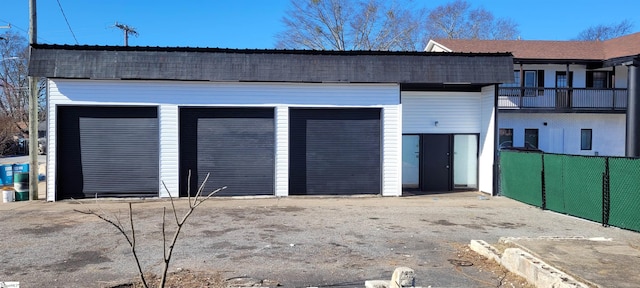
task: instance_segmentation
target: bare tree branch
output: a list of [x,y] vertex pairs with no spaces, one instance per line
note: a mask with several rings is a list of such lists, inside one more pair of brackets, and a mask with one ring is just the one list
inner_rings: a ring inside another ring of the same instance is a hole
[[585,41],[603,41],[614,38],[622,36],[627,34],[632,33],[633,23],[626,19],[616,24],[602,25],[602,24],[589,27],[579,33],[576,40]]
[[[136,248],[135,232],[133,223],[132,208],[131,203],[129,203],[129,216],[130,220],[131,232],[132,236],[130,237],[121,223],[117,219],[117,223],[108,218],[105,213],[98,213],[90,209],[88,209],[85,211],[74,209],[74,211],[84,214],[93,215],[115,227],[125,238],[130,247],[136,263],[140,278],[144,286],[148,288],[148,286],[135,248]],[[114,218],[118,219],[117,216]]]
[[495,18],[492,13],[482,8],[479,8],[471,10],[471,4],[463,0],[457,0],[437,7],[429,13],[426,28],[431,38],[466,39],[480,39],[503,40],[516,39],[518,36],[518,26],[513,20],[504,18]]
[[[166,249],[165,221],[164,212],[163,213],[163,222],[162,226],[163,240],[163,259],[164,263],[161,280],[160,287],[164,287],[165,286],[169,265],[172,255],[172,253],[182,228],[190,216],[198,206],[218,192],[227,188],[226,186],[217,189],[208,194],[205,198],[199,199],[209,178],[210,174],[208,173],[198,189],[193,202],[189,201],[189,208],[180,221],[178,220],[174,200],[163,181],[163,184],[169,196],[172,207],[173,208],[177,227],[174,233],[174,235],[169,245],[168,249]],[[191,173],[189,170],[189,177]]]
[[324,50],[412,50],[421,49],[419,23],[418,15],[423,12],[423,9],[413,9],[410,0],[402,3],[395,1],[369,0],[291,0],[291,9],[287,11],[282,21],[286,29],[276,36],[278,40],[277,47],[282,48]]
[[[23,136],[28,135],[29,129],[28,125],[29,121],[29,83],[27,71],[28,65],[28,43],[25,37],[10,30],[0,35],[0,67],[0,117],[6,117],[10,120],[10,124]],[[39,122],[43,121],[46,117],[46,107],[45,88],[46,83],[43,79],[39,79],[38,86]]]
[[[188,209],[182,218],[178,218],[176,205],[173,197],[163,180],[162,184],[169,196],[175,220],[177,226],[173,236],[170,242],[167,241],[166,224],[166,207],[163,207],[162,222],[163,260],[163,270],[160,285],[160,287],[164,287],[166,283],[167,273],[174,248],[180,233],[185,223],[197,207],[210,198],[216,193],[227,188],[226,186],[214,190],[202,198],[205,185],[209,178],[209,173],[199,187],[192,203],[188,196]],[[110,216],[98,205],[100,212],[96,212],[90,209],[84,210],[73,209],[75,211],[84,214],[95,216],[116,228],[125,238],[130,247],[136,263],[139,275],[144,287],[148,287],[138,255],[136,250],[137,244],[133,215],[132,203],[128,203],[129,213],[129,225],[131,230],[130,235],[121,222],[117,214]],[[191,171],[189,171],[189,180],[191,176]],[[96,205],[97,203],[97,194],[96,196]]]

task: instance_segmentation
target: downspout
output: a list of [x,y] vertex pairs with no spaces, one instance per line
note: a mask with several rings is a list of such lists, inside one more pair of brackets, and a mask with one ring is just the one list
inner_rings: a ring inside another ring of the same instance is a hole
[[625,157],[640,157],[640,88],[640,59],[638,58],[627,64],[628,70],[628,91],[627,102],[626,125],[626,142]]
[[494,135],[493,160],[493,183],[492,196],[499,196],[499,182],[500,184],[499,177],[500,177],[499,172],[499,157],[498,153],[499,143],[499,136],[498,113],[498,106],[499,84],[494,84],[494,105],[493,103],[494,109]]

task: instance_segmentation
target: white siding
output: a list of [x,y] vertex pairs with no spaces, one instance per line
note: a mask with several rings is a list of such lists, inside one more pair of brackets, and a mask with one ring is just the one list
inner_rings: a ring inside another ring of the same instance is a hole
[[51,104],[51,95],[59,94],[55,82],[48,80],[47,83],[48,104],[47,109],[47,126],[47,163],[46,167],[47,171],[46,178],[46,201],[55,201],[56,171],[56,167],[57,161],[56,157],[57,147],[57,135],[56,131],[57,117],[57,111],[56,106]]
[[141,104],[145,103],[206,106],[206,105],[229,106],[245,105],[260,106],[273,106],[277,104],[300,105],[370,106],[375,105],[396,105],[399,101],[397,84],[305,84],[283,83],[234,83],[167,81],[111,81],[54,79],[60,91],[49,100],[55,105],[72,103],[77,104],[96,104],[100,105],[117,104]]
[[382,115],[382,130],[383,134],[382,153],[383,157],[382,172],[382,196],[402,196],[402,190],[402,124],[401,119],[402,109],[401,105],[390,105],[383,108]]
[[[401,179],[400,162],[401,120],[399,84],[303,83],[238,83],[162,81],[118,81],[51,79],[49,94],[49,147],[47,193],[47,200],[55,201],[56,125],[56,106],[61,105],[118,105],[129,106],[142,105],[159,107],[160,135],[160,177],[173,194],[179,187],[179,107],[184,106],[215,107],[275,107],[276,148],[275,196],[288,196],[289,142],[289,107],[360,107],[383,108],[383,140],[382,194],[386,196],[400,195]],[[159,191],[160,198],[168,196],[160,182]]]
[[178,105],[161,105],[158,112],[159,121],[160,165],[160,178],[159,197],[170,197],[162,184],[163,181],[173,198],[179,196],[179,114]]
[[494,154],[496,150],[494,146],[495,129],[495,109],[494,105],[495,93],[495,86],[489,86],[482,89],[481,116],[480,126],[481,124],[479,159],[479,190],[486,193],[493,194],[493,176]]
[[[464,92],[402,92],[402,134],[423,133],[435,134],[442,133],[480,133],[481,129],[481,115],[479,109],[481,102],[480,93]],[[437,126],[434,124],[438,122]]]
[[288,196],[289,190],[289,108],[286,106],[277,106],[275,113],[275,118],[276,132],[275,141],[276,148],[275,159],[276,163],[275,170],[275,196]]
[[[601,156],[625,156],[626,118],[625,114],[610,114],[564,113],[500,113],[499,118],[499,127],[513,129],[513,145],[519,147],[524,146],[524,129],[538,129],[539,148],[545,152],[578,155],[593,155],[597,154]],[[592,150],[581,150],[581,129],[592,129]]]

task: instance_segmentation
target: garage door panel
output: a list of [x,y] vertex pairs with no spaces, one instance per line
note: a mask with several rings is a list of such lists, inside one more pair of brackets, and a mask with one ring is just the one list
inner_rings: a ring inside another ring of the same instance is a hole
[[157,107],[76,107],[59,107],[58,116],[59,123],[58,128],[59,134],[58,141],[57,182],[58,199],[94,197],[145,197],[158,195],[159,171],[159,137],[157,113]]
[[[181,112],[181,118],[184,124],[183,128],[192,127],[191,132],[181,130],[181,145],[185,145],[186,150],[181,150],[181,160],[182,174],[187,169],[195,170],[194,174],[198,179],[192,179],[192,189],[203,181],[209,172],[210,176],[205,192],[223,186],[229,187],[215,195],[220,196],[268,195],[274,195],[275,143],[273,109],[255,109],[247,108],[243,109],[229,108],[184,108]],[[186,189],[185,181],[182,189]]]
[[380,109],[291,109],[291,177],[290,182],[291,194],[330,195],[371,194],[380,193],[381,176],[380,135]]

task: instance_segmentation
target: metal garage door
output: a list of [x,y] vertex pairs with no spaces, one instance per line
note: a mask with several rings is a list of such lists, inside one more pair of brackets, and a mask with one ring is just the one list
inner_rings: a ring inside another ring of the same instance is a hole
[[290,109],[290,195],[334,195],[377,194],[381,193],[381,128],[380,123],[381,109]]
[[59,106],[57,112],[58,117],[57,132],[56,185],[57,199],[100,197],[130,197],[157,196],[159,189],[159,133],[156,107],[95,107]]
[[206,185],[205,193],[222,186],[228,187],[216,196],[270,195],[274,195],[275,147],[274,108],[180,108],[180,187],[181,195],[186,196],[188,171],[191,170],[191,189],[192,195],[209,172],[210,178]]

